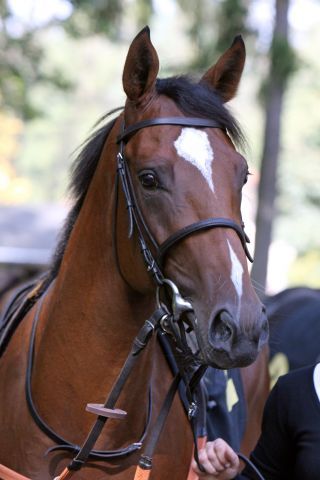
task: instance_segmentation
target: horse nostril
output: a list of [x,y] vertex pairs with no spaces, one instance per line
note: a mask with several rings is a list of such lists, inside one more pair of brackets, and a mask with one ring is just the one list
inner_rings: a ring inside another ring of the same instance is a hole
[[211,327],[211,338],[214,344],[223,344],[227,343],[232,339],[234,332],[232,325],[232,319],[229,313],[224,310],[218,312],[214,318]]
[[215,331],[216,336],[217,340],[227,341],[231,336],[232,335],[232,331],[230,327],[229,326],[222,323],[219,323]]

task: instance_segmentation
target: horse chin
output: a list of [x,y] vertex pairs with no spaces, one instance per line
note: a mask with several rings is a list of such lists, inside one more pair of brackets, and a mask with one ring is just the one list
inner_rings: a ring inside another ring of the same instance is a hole
[[254,345],[247,345],[244,347],[239,345],[228,351],[223,350],[214,348],[209,344],[203,344],[201,341],[202,345],[200,347],[198,358],[203,365],[208,365],[209,367],[218,368],[223,370],[233,368],[246,367],[255,361],[258,355],[260,348],[258,348]]
[[234,352],[227,352],[215,349],[208,345],[206,348],[200,350],[201,363],[208,366],[219,369],[230,369],[234,368],[245,367],[253,363],[256,359],[259,353],[258,349],[254,348],[247,350],[242,352],[238,350]]

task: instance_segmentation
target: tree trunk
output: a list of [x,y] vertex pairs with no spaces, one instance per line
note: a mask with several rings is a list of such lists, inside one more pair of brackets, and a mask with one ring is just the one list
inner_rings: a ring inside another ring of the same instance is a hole
[[276,0],[276,12],[272,46],[271,49],[271,58],[266,101],[266,119],[263,150],[261,166],[261,174],[259,186],[258,201],[258,206],[256,218],[255,257],[251,275],[253,280],[260,288],[264,290],[266,285],[268,258],[268,251],[272,236],[272,227],[275,214],[275,202],[277,191],[277,183],[276,185],[278,161],[280,148],[281,122],[281,116],[285,89],[288,76],[282,72],[277,63],[282,61],[281,56],[277,59],[274,50],[276,40],[282,44],[288,45],[288,16],[289,0]]

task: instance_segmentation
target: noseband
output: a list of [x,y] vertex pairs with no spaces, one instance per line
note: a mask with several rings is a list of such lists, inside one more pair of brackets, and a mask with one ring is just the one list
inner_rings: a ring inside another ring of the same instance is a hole
[[[171,248],[187,237],[198,232],[215,228],[229,228],[234,230],[238,236],[244,249],[246,255],[250,262],[253,261],[246,244],[250,241],[244,231],[244,224],[239,225],[234,220],[221,217],[204,219],[186,226],[171,235],[160,245],[157,242],[151,232],[145,220],[137,201],[129,168],[124,153],[124,149],[125,145],[136,132],[142,129],[154,126],[173,125],[197,128],[215,128],[224,129],[221,125],[213,120],[195,117],[160,117],[141,121],[126,128],[124,127],[117,139],[119,146],[119,151],[117,155],[117,170],[118,174],[117,179],[120,178],[122,187],[124,194],[129,217],[129,238],[132,237],[134,227],[136,227],[139,242],[142,254],[147,266],[148,271],[152,273],[157,285],[162,285],[164,277],[162,270],[165,258]],[[156,253],[154,257],[145,240],[143,230]]]

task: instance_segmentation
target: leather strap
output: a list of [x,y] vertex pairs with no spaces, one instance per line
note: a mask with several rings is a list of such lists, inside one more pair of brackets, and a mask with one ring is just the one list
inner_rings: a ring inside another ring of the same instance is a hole
[[126,142],[133,134],[139,130],[147,127],[168,125],[187,126],[195,128],[223,128],[219,123],[214,120],[204,118],[192,117],[161,117],[159,118],[147,119],[137,123],[129,126],[120,133],[117,138],[117,143]]
[[237,454],[240,459],[246,464],[253,473],[255,477],[256,480],[266,480],[265,478],[258,469],[253,463],[253,462],[244,455],[238,452]]
[[[84,464],[88,457],[98,460],[121,457],[139,449],[147,433],[151,418],[151,392],[149,392],[147,415],[145,426],[143,431],[138,441],[120,449],[116,450],[93,450],[95,442],[107,420],[106,417],[98,416],[85,442],[82,447],[74,444],[65,439],[54,431],[41,417],[37,410],[33,400],[31,385],[34,355],[35,338],[43,303],[46,297],[45,293],[38,302],[33,322],[30,340],[27,364],[26,381],[25,385],[26,393],[26,398],[29,410],[36,424],[48,437],[54,441],[57,445],[49,449],[47,453],[59,450],[71,451],[78,454],[72,462],[72,466],[74,470],[79,469]],[[113,408],[121,392],[124,385],[139,357],[140,351],[145,347],[153,332],[162,317],[166,312],[162,308],[158,308],[144,323],[138,334],[133,341],[132,348],[115,384],[104,405],[107,408]]]
[[[123,151],[124,144],[121,140],[119,151],[117,157],[117,170],[116,187],[118,184],[120,178],[120,181],[126,202],[129,220],[129,228],[128,237],[131,238],[135,227],[137,231],[139,244],[141,253],[145,262],[147,269],[152,275],[156,284],[161,286],[163,278],[163,273],[159,268],[152,253],[145,240],[144,232],[157,252],[158,250],[158,245],[148,227],[137,202],[129,168],[126,161]],[[117,251],[116,240],[116,225],[118,194],[118,189],[115,190],[115,201],[113,221],[113,238],[114,250]],[[118,267],[120,267],[117,253],[116,255]],[[120,268],[118,272],[122,272]]]
[[16,289],[3,311],[4,312],[0,319],[0,359],[3,354],[16,328],[35,303],[38,297],[39,297],[38,292],[43,283],[36,280],[23,285]]
[[152,431],[148,439],[143,453],[140,458],[139,465],[141,469],[148,470],[152,470],[152,458],[168,415],[171,408],[172,403],[180,382],[181,381],[181,377],[180,373],[177,373],[173,380],[165,398]]
[[[192,456],[188,474],[187,480],[199,480],[199,477],[197,473],[193,470],[192,465],[194,454]],[[207,440],[207,436],[202,436],[197,438],[197,447],[199,451],[205,447]],[[192,447],[195,448],[195,447],[196,446]]]
[[[134,341],[130,352],[118,377],[109,395],[104,404],[105,408],[114,408],[115,404],[118,399],[123,388],[139,357],[139,353],[146,345],[154,330],[158,325],[161,319],[166,312],[161,308],[158,308],[149,319],[147,319]],[[87,460],[89,456],[93,456],[93,448],[107,420],[107,417],[98,416],[96,421],[93,426],[81,448],[74,459],[71,462],[68,467],[69,470],[77,470],[81,468]],[[116,455],[111,455],[114,457],[129,453],[140,448],[146,434],[146,428],[143,435],[143,436],[138,443],[133,444],[129,447],[134,447],[129,451],[119,450]],[[111,456],[104,455],[104,458],[110,458]],[[148,418],[147,425],[149,425],[150,418]]]
[[173,234],[159,246],[158,251],[158,255],[157,260],[160,266],[162,265],[166,254],[171,247],[182,240],[188,236],[192,234],[200,231],[219,227],[226,228],[230,228],[234,230],[237,234],[242,244],[248,259],[252,262],[253,260],[247,248],[246,243],[248,239],[242,227],[232,220],[230,219],[216,217],[218,218],[210,218],[196,222],[185,227],[181,229]]

